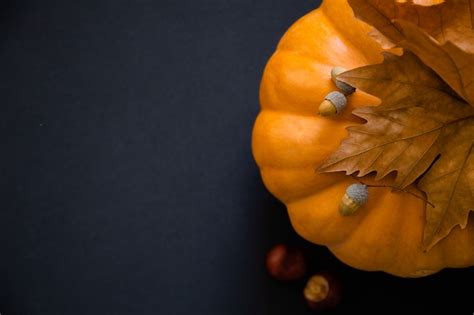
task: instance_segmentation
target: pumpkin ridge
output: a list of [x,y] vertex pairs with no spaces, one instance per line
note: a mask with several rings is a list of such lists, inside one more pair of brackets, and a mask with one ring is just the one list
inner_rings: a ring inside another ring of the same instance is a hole
[[[346,7],[349,14],[344,17],[345,13],[339,11],[334,16],[330,8],[327,0],[324,0],[320,8],[324,12],[326,17],[332,15],[333,19],[328,18],[329,23],[331,23],[333,27],[344,41],[351,43],[351,46],[357,51],[361,48],[356,40],[360,41],[361,37],[355,37],[346,35],[347,29],[340,26],[336,21],[344,21],[345,18],[355,22],[352,28],[357,28],[356,32],[361,32],[364,28],[364,35],[366,35],[364,39],[364,49],[361,50],[365,58],[365,64],[380,63],[383,59],[381,54],[383,50],[377,42],[369,36],[371,28],[367,23],[356,18],[352,9],[346,0],[330,0],[334,2],[339,1],[339,6],[343,8]],[[374,58],[373,52],[379,52],[378,56]],[[340,4],[344,1],[344,5]],[[333,6],[337,8],[337,5]]]
[[[343,217],[339,215],[338,207],[340,198],[330,200],[335,203],[331,208],[327,208],[314,209],[314,201],[326,194],[333,196],[338,187],[345,182],[348,184],[355,182],[348,179],[342,179],[334,183],[318,190],[318,192],[303,198],[287,203],[287,207],[290,214],[291,221],[295,228],[303,237],[312,242],[319,244],[323,244],[326,246],[332,246],[345,243],[353,232],[353,229],[348,229],[352,226],[357,229],[360,225],[360,222],[366,219],[367,212],[360,212],[350,217]],[[315,220],[315,216],[319,216],[318,225],[325,224],[317,231],[313,230],[309,230],[306,226],[312,225],[307,223]],[[329,228],[330,231],[340,231],[334,234],[337,239],[328,240],[323,234],[327,234]],[[342,188],[337,195],[342,197],[344,191]],[[299,230],[302,226],[307,233],[306,235]],[[324,242],[317,241],[317,238],[325,238]],[[295,221],[295,217],[298,217],[299,222]],[[331,223],[329,227],[325,222]],[[306,204],[310,204],[309,208]],[[295,215],[299,212],[299,216]],[[303,219],[304,223],[300,223]],[[341,233],[343,230],[343,236]]]
[[[259,97],[260,101],[260,105],[263,110],[272,110],[284,112],[290,112],[295,115],[306,116],[313,116],[317,114],[318,99],[324,98],[324,92],[320,92],[321,95],[318,98],[317,83],[321,82],[321,76],[325,74],[320,70],[328,67],[327,79],[326,83],[330,81],[329,66],[323,63],[315,62],[313,58],[306,57],[300,58],[299,54],[292,51],[277,51],[271,58],[266,67],[263,76],[260,86],[260,92]],[[308,94],[311,86],[307,83],[306,85],[302,84],[300,76],[307,76],[316,90],[314,95]],[[291,90],[282,89],[281,86],[290,85],[300,92],[299,97]]]
[[[279,193],[274,194],[281,199],[287,204],[303,200],[309,198],[315,194],[319,193],[326,188],[330,188],[335,185],[339,185],[342,180],[346,179],[342,176],[333,179],[333,181],[327,181],[324,179],[314,177],[312,181],[308,181],[308,189],[302,193],[301,192],[293,191],[292,196],[283,198]],[[273,182],[278,181],[274,179],[278,177],[275,173],[268,175],[268,172],[292,172],[305,171],[311,174],[316,175],[312,166],[290,168],[286,167],[285,168],[271,167],[265,166],[261,168],[262,177],[271,176]],[[269,188],[272,188],[273,184],[268,184]],[[288,191],[290,189],[286,188]]]
[[321,56],[320,54],[314,55],[316,49],[309,51],[305,50],[301,45],[295,46],[289,44],[288,42],[291,37],[295,27],[301,27],[306,23],[312,24],[316,21],[310,21],[313,20],[320,20],[319,23],[323,25],[331,25],[331,29],[333,32],[334,28],[327,17],[320,8],[318,8],[309,12],[305,15],[300,18],[291,26],[287,30],[282,37],[277,46],[276,52],[289,52],[296,53],[312,60],[321,60],[320,64],[329,65],[331,60],[330,56]]
[[[364,206],[359,210],[359,214],[360,216],[360,211],[365,211],[363,219],[360,224],[359,224],[347,234],[345,239],[338,244],[330,245],[328,246],[331,247],[340,247],[344,245],[347,241],[351,240],[351,239],[355,233],[356,233],[361,229],[365,229],[368,227],[364,226],[364,222],[370,221],[370,218],[371,210],[369,205],[365,206]],[[375,198],[380,198],[382,193],[382,192],[378,192],[378,193]],[[383,188],[383,194],[390,193],[390,191],[386,192]],[[371,196],[371,201],[373,204],[373,196]],[[358,183],[355,180],[354,183]]]

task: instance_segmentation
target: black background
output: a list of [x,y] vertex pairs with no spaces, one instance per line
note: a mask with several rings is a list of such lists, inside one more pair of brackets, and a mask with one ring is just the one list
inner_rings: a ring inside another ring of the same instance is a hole
[[301,245],[309,250],[313,270],[332,269],[342,278],[346,289],[345,301],[335,313],[346,314],[363,311],[388,312],[393,309],[428,311],[444,306],[453,307],[458,314],[474,312],[472,293],[474,269],[450,270],[431,277],[417,280],[400,279],[385,274],[356,271],[341,264],[324,248],[308,244],[292,231],[284,207],[264,189],[250,151],[251,127],[258,111],[258,86],[263,68],[284,31],[299,17],[318,5],[318,1],[260,0],[205,0],[201,1],[113,0],[2,0],[0,7],[0,141],[1,193],[0,230],[0,311],[2,315],[51,314],[308,314],[300,295],[304,283],[282,284],[267,277],[263,264],[264,253],[272,244],[283,241]]

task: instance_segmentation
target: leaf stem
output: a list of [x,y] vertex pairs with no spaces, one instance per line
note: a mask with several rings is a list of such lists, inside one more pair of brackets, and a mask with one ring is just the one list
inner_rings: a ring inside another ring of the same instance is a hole
[[367,187],[380,188],[391,188],[398,191],[407,193],[419,199],[424,201],[432,207],[435,208],[435,205],[425,198],[424,197],[414,193],[405,189],[400,188],[395,186],[389,185],[373,185],[364,183],[363,181],[358,178],[354,176],[351,176],[354,178],[360,183],[367,186]]

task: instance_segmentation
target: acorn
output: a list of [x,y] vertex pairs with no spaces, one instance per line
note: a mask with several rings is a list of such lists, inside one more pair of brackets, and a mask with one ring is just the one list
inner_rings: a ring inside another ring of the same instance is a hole
[[321,272],[314,275],[309,279],[303,292],[304,297],[309,308],[315,311],[320,311],[332,309],[340,304],[342,296],[342,286],[340,280],[331,273],[325,272]]
[[301,279],[306,273],[308,264],[306,256],[301,248],[296,247],[285,244],[279,244],[274,246],[267,252],[265,262],[266,268],[269,274],[274,278],[281,281],[291,281]]
[[342,198],[339,208],[340,214],[344,216],[348,216],[353,214],[362,206],[367,203],[368,199],[368,187],[363,184],[351,184],[346,190],[346,192]]
[[344,94],[340,92],[336,91],[332,91],[334,92],[331,92],[326,96],[324,101],[320,104],[319,109],[319,114],[323,116],[329,116],[334,115],[339,113],[345,108],[347,104],[347,100]]
[[342,81],[337,79],[337,76],[342,73],[347,71],[345,68],[341,67],[333,67],[331,71],[331,78],[334,83],[345,95],[349,95],[355,92],[355,88],[348,84]]

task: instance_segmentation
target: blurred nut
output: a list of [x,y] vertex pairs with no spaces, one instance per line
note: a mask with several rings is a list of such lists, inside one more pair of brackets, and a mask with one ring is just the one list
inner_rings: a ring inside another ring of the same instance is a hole
[[308,281],[303,293],[307,303],[309,307],[313,310],[325,310],[333,308],[339,304],[341,299],[341,287],[340,283],[338,279],[332,275],[328,273],[319,273],[312,276]]
[[288,281],[300,279],[305,275],[307,268],[307,263],[305,255],[301,249],[282,244],[278,244],[270,249],[266,256],[266,267],[269,274],[275,279],[283,281]]

